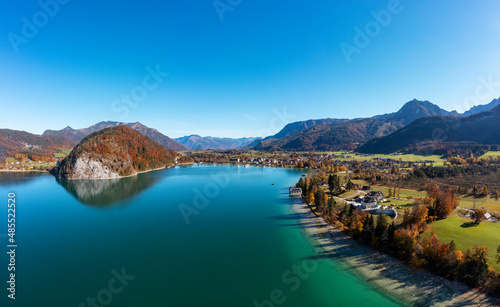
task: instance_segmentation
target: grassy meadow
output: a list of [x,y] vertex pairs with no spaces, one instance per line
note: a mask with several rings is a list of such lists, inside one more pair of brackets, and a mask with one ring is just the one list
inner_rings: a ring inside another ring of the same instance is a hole
[[448,243],[454,240],[458,249],[464,252],[466,251],[468,247],[473,247],[476,245],[484,245],[489,247],[489,264],[497,270],[500,270],[500,265],[494,261],[497,247],[500,243],[500,223],[484,222],[476,226],[466,227],[471,220],[469,219],[457,217],[449,217],[443,220],[440,220],[428,225],[428,228],[424,234],[429,234],[433,229],[442,243]]

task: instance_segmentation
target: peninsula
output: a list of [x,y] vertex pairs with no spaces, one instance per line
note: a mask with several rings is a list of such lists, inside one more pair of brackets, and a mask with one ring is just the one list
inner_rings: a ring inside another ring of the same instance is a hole
[[107,128],[91,134],[84,138],[59,165],[51,171],[55,176],[68,179],[103,179],[116,178],[136,175],[138,173],[175,165],[178,154],[174,150],[169,150],[140,133],[127,126],[122,125],[115,127]]

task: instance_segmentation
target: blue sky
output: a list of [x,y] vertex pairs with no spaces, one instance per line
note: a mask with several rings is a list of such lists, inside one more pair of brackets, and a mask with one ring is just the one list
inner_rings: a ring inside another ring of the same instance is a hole
[[[157,1],[122,1],[68,0],[21,1],[3,1],[0,11],[0,102],[2,117],[0,127],[42,133],[45,129],[82,128],[103,120],[139,121],[172,137],[194,134],[231,137],[264,136],[275,133],[288,122],[318,118],[345,118],[366,117],[395,111],[412,98],[431,101],[446,109],[464,110],[474,101],[484,104],[500,96],[500,14],[500,1],[314,1],[211,0]],[[341,47],[351,45],[357,51],[346,57]],[[358,29],[369,39],[355,41]],[[487,79],[494,80],[491,86],[478,89]]]

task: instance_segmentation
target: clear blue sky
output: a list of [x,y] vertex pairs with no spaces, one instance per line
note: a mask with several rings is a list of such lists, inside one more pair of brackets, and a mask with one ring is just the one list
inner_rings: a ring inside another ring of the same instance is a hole
[[[55,9],[54,5],[48,5],[49,16],[36,1],[9,1],[3,1],[0,11],[0,86],[1,127],[41,133],[46,129],[82,128],[103,120],[139,121],[172,137],[190,134],[236,137],[264,135],[275,133],[288,122],[317,118],[345,118],[366,117],[398,110],[404,103],[414,98],[431,101],[448,110],[461,108],[481,83],[480,78],[500,80],[500,1],[417,1],[401,0],[398,7],[391,1],[348,1],[220,0],[218,13],[213,0],[153,1],[119,1],[71,0]],[[353,54],[348,62],[341,48],[343,42],[354,47],[355,27],[365,30],[367,24],[373,37]],[[388,10],[391,6],[390,21],[377,28],[372,11]],[[500,95],[500,85],[480,94],[479,102],[483,104]],[[146,80],[147,91],[142,80],[150,74],[147,68],[165,73]],[[36,33],[24,22],[34,20]],[[285,109],[288,115],[281,118],[275,114]],[[134,94],[128,103],[120,96]]]

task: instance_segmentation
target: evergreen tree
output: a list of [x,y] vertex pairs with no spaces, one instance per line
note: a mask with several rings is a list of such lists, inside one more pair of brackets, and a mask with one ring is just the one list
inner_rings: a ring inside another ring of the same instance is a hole
[[375,234],[379,237],[381,237],[385,230],[386,232],[388,225],[388,219],[387,215],[383,214],[380,214],[377,219],[377,224],[375,230]]
[[449,248],[451,252],[455,251],[456,249],[456,245],[453,239],[449,244]]
[[394,221],[393,221],[389,227],[388,230],[388,245],[392,244],[392,243],[394,240],[394,236],[396,229]]
[[330,174],[328,178],[328,184],[330,192],[331,193],[333,193],[334,189],[334,179],[332,174]]
[[300,188],[304,189],[304,182],[302,178],[302,176],[299,180],[299,181],[296,186],[296,187],[300,187]]
[[324,206],[325,194],[322,188],[320,186],[320,189],[319,187],[314,195],[314,197],[316,206],[316,210],[320,212],[320,213],[323,212],[324,208]]
[[364,244],[371,245],[371,243],[374,227],[374,219],[373,215],[370,214],[368,218],[366,218],[365,222],[363,225],[361,236],[362,241]]

